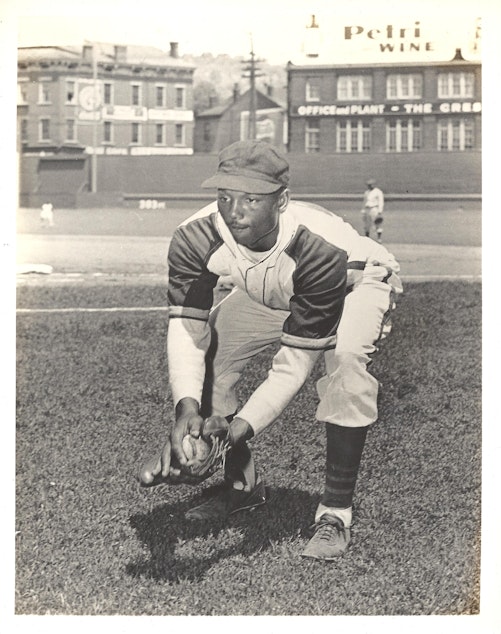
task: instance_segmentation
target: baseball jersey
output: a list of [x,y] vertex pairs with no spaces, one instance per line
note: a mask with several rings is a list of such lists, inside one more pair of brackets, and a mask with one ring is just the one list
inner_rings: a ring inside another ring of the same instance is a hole
[[250,398],[239,413],[257,432],[274,420],[302,386],[321,352],[335,347],[337,329],[342,313],[345,296],[361,278],[368,266],[377,271],[384,282],[400,268],[392,255],[381,245],[360,235],[339,217],[316,205],[292,200],[279,218],[279,231],[276,243],[268,252],[256,252],[236,243],[218,210],[216,201],[184,221],[174,232],[168,254],[169,278],[168,296],[169,306],[168,355],[170,382],[175,405],[182,397],[191,397],[200,402],[205,375],[205,356],[210,342],[209,313],[213,303],[213,291],[220,276],[230,276],[234,285],[248,294],[251,299],[272,309],[288,311],[283,327],[280,346],[267,377]]
[[364,193],[364,208],[376,209],[378,213],[382,213],[384,208],[384,196],[382,191],[379,188],[375,187],[371,189],[367,189]]

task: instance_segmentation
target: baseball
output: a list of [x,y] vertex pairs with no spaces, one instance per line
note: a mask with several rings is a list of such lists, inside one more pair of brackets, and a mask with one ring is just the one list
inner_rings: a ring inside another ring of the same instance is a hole
[[191,461],[195,459],[199,461],[203,460],[207,457],[210,452],[210,446],[202,437],[196,438],[188,434],[183,438],[182,445],[183,450],[188,460]]

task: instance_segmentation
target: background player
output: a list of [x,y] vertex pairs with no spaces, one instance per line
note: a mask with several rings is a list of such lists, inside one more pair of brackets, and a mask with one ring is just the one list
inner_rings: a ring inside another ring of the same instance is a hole
[[384,195],[381,189],[377,187],[375,179],[371,178],[366,181],[367,188],[364,193],[364,201],[362,211],[365,236],[369,237],[372,229],[374,228],[378,242],[382,242],[383,225]]

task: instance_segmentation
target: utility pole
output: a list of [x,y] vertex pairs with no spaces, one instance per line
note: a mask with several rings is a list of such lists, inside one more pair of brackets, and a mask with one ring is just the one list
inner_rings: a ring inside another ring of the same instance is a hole
[[249,119],[249,125],[248,136],[250,140],[256,140],[256,119],[257,101],[255,81],[257,77],[263,76],[263,74],[257,71],[256,64],[265,60],[255,58],[252,33],[250,34],[251,44],[250,59],[243,62],[248,65],[244,69],[244,73],[242,76],[245,78],[249,78],[250,82],[250,96]]
[[92,114],[93,118],[92,138],[91,172],[91,192],[96,194],[97,190],[97,134],[98,118],[99,96],[97,82],[97,62],[96,43],[94,42],[92,46],[92,66],[93,88],[93,97],[94,95],[93,103],[94,109]]

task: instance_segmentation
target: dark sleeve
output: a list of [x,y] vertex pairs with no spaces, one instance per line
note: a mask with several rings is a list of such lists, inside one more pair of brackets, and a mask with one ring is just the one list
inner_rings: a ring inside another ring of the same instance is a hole
[[169,277],[168,290],[169,317],[184,317],[206,320],[213,303],[213,290],[217,283],[218,276],[208,270],[207,264],[211,256],[221,245],[222,241],[213,224],[212,217],[208,216],[178,227],[174,233],[169,247],[168,258],[168,273]]
[[284,345],[313,349],[324,349],[335,347],[337,330],[343,309],[346,290],[347,262],[347,253],[304,227],[300,227],[293,241],[286,251],[296,261],[296,268],[293,277],[293,285],[294,293],[290,301],[290,315],[284,323],[282,341]]

